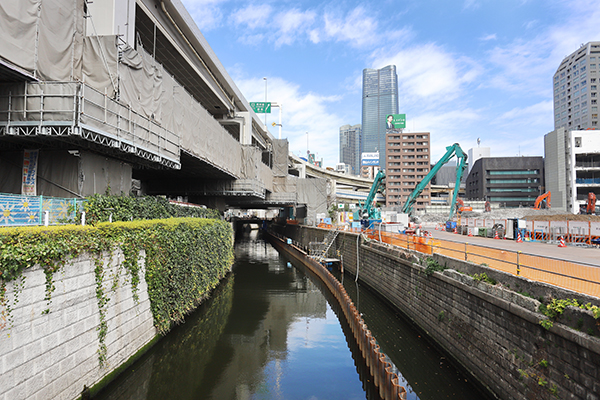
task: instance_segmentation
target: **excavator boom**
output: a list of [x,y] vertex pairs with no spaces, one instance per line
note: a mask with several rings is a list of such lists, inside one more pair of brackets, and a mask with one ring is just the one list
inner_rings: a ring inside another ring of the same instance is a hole
[[412,208],[417,198],[429,183],[443,165],[447,163],[455,155],[459,160],[456,171],[456,179],[455,188],[450,205],[450,214],[449,219],[452,219],[456,208],[456,200],[457,198],[461,180],[466,166],[467,156],[457,142],[451,146],[446,147],[446,153],[435,165],[425,177],[415,188],[409,196],[402,209],[403,213],[412,214]]

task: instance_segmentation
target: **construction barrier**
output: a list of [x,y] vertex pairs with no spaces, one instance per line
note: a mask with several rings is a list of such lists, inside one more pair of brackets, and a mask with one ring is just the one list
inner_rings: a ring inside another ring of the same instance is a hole
[[409,250],[413,250],[425,254],[438,254],[457,259],[485,265],[494,269],[533,280],[546,283],[600,298],[600,266],[595,266],[583,263],[577,263],[535,255],[528,254],[518,251],[503,250],[492,247],[412,235],[401,234],[374,230],[369,230],[362,233],[368,238]]
[[[522,235],[528,235],[531,241],[539,241],[556,242],[562,236],[567,243],[591,244],[600,242],[600,222],[562,220],[564,221],[526,221],[526,227]],[[503,219],[485,219],[465,218],[460,221],[458,231],[461,232],[461,226],[468,232],[472,232],[474,229],[491,228],[495,226],[501,226],[505,229],[509,220]]]
[[387,400],[407,400],[407,393],[404,387],[400,385],[398,376],[394,371],[394,366],[387,360],[387,356],[381,351],[379,346],[341,283],[322,265],[310,257],[298,247],[286,245],[285,239],[270,231],[275,246],[284,250],[302,263],[319,277],[336,299],[347,322],[350,327],[359,349],[374,380],[374,384],[379,390],[380,398]]

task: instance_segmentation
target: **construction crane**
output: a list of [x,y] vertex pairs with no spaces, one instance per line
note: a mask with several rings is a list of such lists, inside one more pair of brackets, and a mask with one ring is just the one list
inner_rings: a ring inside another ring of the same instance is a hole
[[538,210],[542,208],[542,205],[544,205],[543,209],[544,208],[548,208],[547,209],[551,208],[551,192],[549,191],[537,197],[534,203],[533,209]]
[[359,202],[359,210],[354,213],[354,220],[358,221],[359,220],[376,219],[380,219],[381,217],[380,211],[375,207],[374,202],[375,197],[378,191],[382,190],[384,186],[383,181],[386,177],[385,173],[380,169],[374,180],[373,184],[364,204]]
[[455,190],[453,192],[452,199],[450,206],[449,220],[451,220],[454,215],[456,207],[456,203],[461,180],[466,166],[467,156],[457,142],[451,146],[446,147],[446,154],[439,160],[425,177],[415,188],[409,196],[402,209],[402,212],[410,215],[414,204],[417,198],[429,183],[443,165],[447,163],[452,157],[456,156],[458,160],[456,174]]

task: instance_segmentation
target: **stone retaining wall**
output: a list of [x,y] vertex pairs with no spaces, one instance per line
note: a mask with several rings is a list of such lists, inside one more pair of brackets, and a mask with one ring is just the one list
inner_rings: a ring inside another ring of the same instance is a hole
[[[580,332],[556,322],[548,331],[538,323],[544,317],[536,311],[539,301],[510,290],[475,281],[472,277],[450,270],[426,274],[424,266],[425,255],[361,239],[358,251],[358,271],[359,279],[409,318],[445,352],[461,365],[471,376],[501,399],[567,399],[600,400],[600,340],[596,337]],[[357,274],[357,234],[341,232],[331,250],[342,259],[345,270],[353,274]],[[310,241],[322,241],[327,231],[317,228],[287,226],[275,229],[306,247]],[[478,269],[494,273],[485,267],[452,259],[457,270],[462,263],[471,272]],[[553,288],[550,292],[560,296],[561,289]],[[566,291],[563,298],[572,298],[573,292]]]
[[121,264],[124,256],[116,249],[112,256],[104,256],[104,293],[110,299],[106,308],[107,334],[104,341],[107,349],[105,366],[101,368],[98,356],[100,345],[98,333],[100,318],[96,289],[95,260],[86,255],[70,261],[53,275],[55,288],[51,295],[51,302],[46,301],[46,276],[39,266],[25,270],[22,278],[7,284],[6,296],[10,311],[5,310],[0,319],[0,400],[37,399],[75,399],[80,395],[85,385],[91,387],[137,352],[156,336],[144,275],[145,271],[142,260],[138,288],[138,302],[134,301],[130,277]]

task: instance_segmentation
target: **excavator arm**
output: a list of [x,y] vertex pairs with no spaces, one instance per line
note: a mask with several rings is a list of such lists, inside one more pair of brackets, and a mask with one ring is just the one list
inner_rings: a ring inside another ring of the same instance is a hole
[[377,219],[375,213],[375,208],[373,204],[375,197],[377,193],[383,186],[383,181],[386,177],[385,173],[380,169],[374,180],[373,184],[365,202],[364,205],[361,205],[361,219]]
[[537,197],[535,201],[533,209],[539,210],[541,207],[543,201],[545,200],[546,202],[546,208],[551,208],[551,192],[549,191]]
[[457,142],[451,146],[446,147],[446,153],[435,165],[420,183],[415,188],[409,196],[402,209],[403,213],[411,214],[413,206],[417,198],[429,183],[443,165],[447,163],[452,157],[456,156],[459,160],[456,171],[456,181],[451,203],[449,220],[453,217],[456,207],[456,202],[461,180],[466,166],[467,156]]

